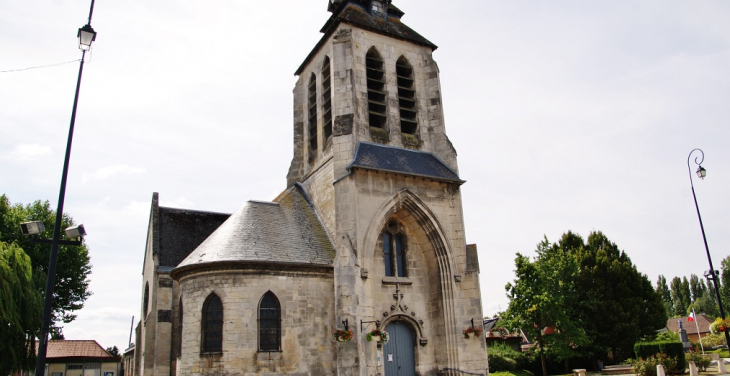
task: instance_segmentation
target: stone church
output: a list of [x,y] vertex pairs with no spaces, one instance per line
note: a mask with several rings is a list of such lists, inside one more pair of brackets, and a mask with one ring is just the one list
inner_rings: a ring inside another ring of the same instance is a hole
[[[233,214],[226,214],[160,207],[158,193],[153,194],[143,271],[141,320],[136,330],[135,375],[350,375],[367,376],[486,375],[488,366],[484,338],[464,339],[463,330],[482,323],[477,247],[466,243],[460,185],[465,183],[458,174],[456,151],[446,135],[438,68],[431,54],[438,47],[400,21],[404,13],[388,0],[329,0],[328,9],[332,14],[322,29],[323,36],[295,72],[299,78],[294,90],[293,155],[285,190],[271,202],[248,201]],[[389,332],[388,342],[367,341],[368,333],[378,329]],[[338,329],[352,331],[351,341],[335,342],[332,334]]]

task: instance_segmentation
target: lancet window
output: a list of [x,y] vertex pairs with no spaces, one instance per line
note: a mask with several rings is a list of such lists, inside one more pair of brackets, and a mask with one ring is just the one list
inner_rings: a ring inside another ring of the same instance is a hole
[[366,72],[368,96],[368,103],[369,123],[370,127],[385,128],[387,116],[386,113],[385,73],[383,60],[379,53],[372,47],[366,55]]
[[414,74],[413,69],[405,57],[401,56],[396,63],[396,67],[398,90],[398,95],[400,116],[401,132],[407,134],[415,134],[418,126]]

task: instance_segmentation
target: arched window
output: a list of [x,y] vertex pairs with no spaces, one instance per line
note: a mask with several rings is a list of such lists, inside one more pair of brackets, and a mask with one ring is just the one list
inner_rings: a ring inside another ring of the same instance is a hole
[[405,57],[401,56],[396,63],[396,68],[398,88],[398,93],[401,128],[401,132],[407,134],[415,134],[417,130],[417,110],[413,69]]
[[318,145],[317,122],[317,105],[316,82],[316,77],[314,73],[312,73],[310,79],[308,87],[308,118],[309,140],[309,157],[310,163],[313,162],[316,156]]
[[183,314],[184,312],[183,307],[182,296],[179,301],[179,317],[178,328],[177,355],[179,359],[181,356],[182,351],[181,350],[182,346],[183,326]]
[[218,353],[222,352],[222,336],[223,314],[223,309],[221,300],[215,293],[211,293],[206,299],[203,305],[201,326],[202,328],[201,353]]
[[279,301],[273,293],[269,290],[262,298],[259,305],[259,351],[266,352],[272,352],[281,351],[281,321]]
[[405,237],[404,233],[399,225],[396,221],[390,221],[386,229],[382,235],[383,252],[384,262],[385,276],[392,277],[407,277],[406,260],[406,250]]
[[145,288],[143,302],[143,306],[144,310],[143,315],[144,315],[143,320],[145,320],[149,309],[149,283],[146,283]]
[[368,95],[368,101],[369,123],[370,127],[385,128],[387,116],[386,109],[385,74],[383,60],[375,48],[371,48],[367,53],[366,58],[366,71]]
[[322,101],[323,107],[323,135],[325,140],[325,144],[332,135],[332,121],[331,102],[332,98],[331,89],[331,84],[330,61],[329,57],[325,57],[322,69],[322,83],[323,97]]

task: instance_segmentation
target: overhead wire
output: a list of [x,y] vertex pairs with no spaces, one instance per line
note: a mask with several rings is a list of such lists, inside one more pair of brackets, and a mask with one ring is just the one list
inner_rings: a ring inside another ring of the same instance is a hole
[[23,71],[35,69],[39,69],[46,68],[63,65],[81,61],[79,60],[81,59],[77,59],[69,61],[60,63],[59,63],[30,67],[17,69],[7,70],[0,71],[0,73],[6,73]]

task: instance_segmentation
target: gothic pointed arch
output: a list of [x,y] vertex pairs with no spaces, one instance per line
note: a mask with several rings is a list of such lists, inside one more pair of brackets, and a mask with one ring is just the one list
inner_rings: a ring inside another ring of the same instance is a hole
[[201,323],[201,353],[222,353],[223,305],[218,295],[213,292],[206,298],[202,308]]
[[329,57],[325,55],[322,68],[322,93],[323,131],[323,135],[325,146],[327,145],[332,135],[333,128],[332,111],[332,101],[331,66]]
[[406,134],[415,135],[418,129],[417,110],[414,69],[405,56],[401,56],[396,63],[396,70],[400,119],[401,133]]
[[258,340],[260,352],[277,352],[281,351],[281,307],[278,299],[273,292],[269,291],[262,296],[259,303],[258,316]]
[[[364,235],[363,250],[359,255],[361,267],[368,270],[376,270],[379,266],[375,264],[383,259],[377,256],[382,250],[378,248],[382,231],[393,218],[404,219],[408,220],[414,232],[419,234],[419,241],[423,243],[423,251],[428,253],[426,258],[433,277],[438,280],[432,280],[430,284],[438,286],[438,294],[433,303],[437,303],[442,311],[442,318],[437,322],[430,322],[429,325],[440,327],[444,348],[442,361],[450,367],[456,367],[459,361],[457,341],[460,333],[453,324],[458,316],[456,312],[456,283],[459,278],[454,249],[442,226],[435,215],[421,199],[408,189],[403,189],[381,205],[368,226]],[[402,283],[397,277],[394,283]],[[382,283],[387,283],[387,276]]]
[[387,120],[386,98],[387,96],[385,86],[385,69],[383,59],[381,55],[375,47],[371,47],[366,54],[366,70],[369,124],[371,128],[385,129]]
[[318,115],[317,110],[317,92],[316,75],[312,72],[308,86],[308,99],[307,103],[308,109],[308,127],[309,149],[309,159],[310,163],[314,162],[318,149],[318,142],[317,121]]

